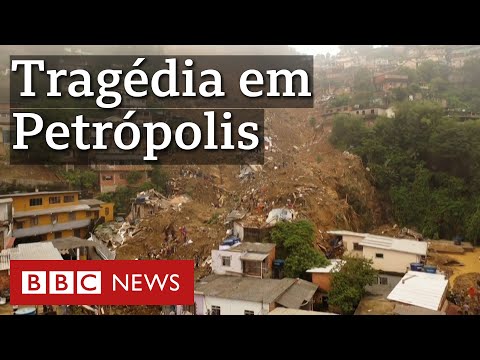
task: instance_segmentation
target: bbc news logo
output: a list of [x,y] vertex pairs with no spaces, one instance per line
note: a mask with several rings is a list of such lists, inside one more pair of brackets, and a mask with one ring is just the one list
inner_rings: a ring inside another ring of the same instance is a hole
[[82,305],[86,304],[103,305],[189,305],[193,304],[194,282],[194,265],[192,260],[186,260],[102,261],[20,260],[11,260],[10,293],[11,303],[17,305]]

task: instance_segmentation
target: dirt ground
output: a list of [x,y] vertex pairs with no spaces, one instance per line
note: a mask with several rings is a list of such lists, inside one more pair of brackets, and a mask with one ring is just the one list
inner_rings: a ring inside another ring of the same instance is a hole
[[449,254],[449,258],[450,257],[454,259],[463,264],[463,266],[455,266],[451,268],[453,268],[453,272],[449,279],[451,285],[454,285],[456,280],[459,275],[470,273],[478,273],[480,276],[480,249],[476,248],[471,252],[466,252],[462,254]]
[[355,315],[393,315],[393,311],[395,307],[395,303],[388,300],[384,296],[376,295],[372,295],[370,296],[368,295],[362,299],[355,312]]

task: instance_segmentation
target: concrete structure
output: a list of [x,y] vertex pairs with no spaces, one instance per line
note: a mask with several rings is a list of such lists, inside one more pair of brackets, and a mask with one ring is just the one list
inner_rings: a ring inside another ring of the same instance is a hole
[[428,243],[414,240],[400,239],[371,235],[367,235],[359,244],[363,249],[363,257],[373,259],[373,267],[378,270],[387,272],[402,273],[407,272],[411,263],[424,262],[427,252]]
[[377,89],[378,90],[382,90],[386,92],[390,91],[395,88],[406,88],[408,85],[408,76],[404,75],[384,74],[374,77],[374,83]]
[[267,278],[271,276],[272,270],[272,264],[275,257],[275,244],[267,243],[252,243],[247,242],[235,244],[228,249],[220,250],[212,250],[212,267],[213,273],[221,275],[233,275],[248,276],[262,278]]
[[387,299],[393,301],[425,308],[430,310],[439,311],[443,307],[446,297],[448,286],[448,281],[443,274],[435,274],[413,271],[408,271],[402,279],[388,296]]
[[8,242],[11,240],[12,234],[13,225],[12,206],[13,198],[4,198],[0,200],[0,250],[7,247]]
[[331,289],[331,274],[334,272],[339,271],[344,262],[344,261],[337,259],[330,259],[330,265],[325,267],[317,268],[313,268],[305,271],[312,274],[312,283],[316,284],[321,291],[325,292],[329,292]]
[[10,261],[13,260],[63,260],[63,259],[59,251],[53,246],[52,242],[39,242],[35,243],[20,244],[14,248],[5,249],[0,252],[0,270],[10,270]]
[[363,256],[363,248],[360,244],[364,237],[369,234],[342,230],[333,230],[331,231],[327,231],[329,234],[341,237],[345,251],[352,255]]
[[266,224],[270,226],[274,225],[275,224],[280,221],[291,221],[295,219],[296,217],[296,213],[294,210],[287,208],[276,208],[278,209],[273,209],[270,211],[266,220]]
[[13,228],[13,232],[12,236],[16,238],[14,245],[24,242],[33,242],[63,238],[74,236],[81,238],[85,238],[88,234],[88,230],[92,223],[96,221],[99,217],[101,212],[111,214],[113,214],[113,204],[99,203],[96,201],[90,204],[79,201],[79,191],[52,191],[50,192],[16,193],[7,195],[0,195],[0,199],[12,198]]
[[99,178],[99,185],[101,193],[110,192],[114,192],[118,186],[125,186],[129,185],[128,178],[129,173],[136,172],[140,174],[139,178],[135,184],[141,184],[149,181],[149,174],[152,169],[151,165],[120,165],[92,164],[91,167],[94,171],[98,172]]
[[90,211],[96,212],[97,213],[96,217],[99,218],[103,217],[105,222],[110,222],[114,220],[114,203],[106,203],[100,200],[96,199],[83,199],[78,201],[80,202],[78,203],[87,205],[90,207]]
[[267,314],[278,306],[289,307],[300,309],[311,310],[313,297],[317,289],[316,285],[300,279],[293,279],[285,278],[280,280],[274,279],[260,279],[244,277],[211,275],[195,284],[195,309],[197,315],[263,315]]

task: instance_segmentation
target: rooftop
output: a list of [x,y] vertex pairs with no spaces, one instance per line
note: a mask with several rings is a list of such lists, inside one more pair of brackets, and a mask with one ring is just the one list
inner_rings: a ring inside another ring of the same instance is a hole
[[337,267],[337,265],[341,264],[343,265],[345,261],[339,260],[341,259],[330,259],[330,265],[324,266],[326,267],[313,268],[306,271],[308,273],[329,273]]
[[388,296],[387,300],[395,301],[420,307],[436,311],[440,308],[442,300],[448,285],[448,281],[443,274],[435,274],[413,271],[408,271],[402,279]]
[[359,244],[363,246],[381,249],[385,249],[395,251],[415,254],[424,256],[427,254],[427,250],[428,244],[425,242],[414,240],[402,239],[387,237],[373,235],[367,234],[366,236]]
[[285,307],[290,308],[298,309],[303,306],[309,303],[312,299],[315,293],[318,289],[317,285],[307,281],[300,279],[296,279],[296,282],[283,293],[276,301],[279,304]]
[[278,307],[267,314],[269,315],[337,315],[337,314],[325,312],[310,311],[306,310],[297,309],[293,309],[281,307]]
[[65,230],[69,230],[86,227],[90,225],[90,219],[85,219],[81,220],[71,221],[63,223],[51,224],[39,226],[27,227],[29,228],[16,229],[12,232],[14,237],[19,238],[30,236],[35,236],[52,232],[62,231]]
[[96,199],[83,199],[78,201],[80,202],[78,203],[85,205],[87,205],[91,207],[100,206],[98,205],[104,204],[104,202],[100,200]]
[[281,296],[284,292],[297,281],[294,279],[285,278],[280,280],[276,279],[262,279],[245,277],[229,276],[222,276],[214,275],[195,284],[195,292],[204,294],[206,296],[237,300],[256,302],[271,303]]
[[0,195],[0,199],[1,198],[12,197],[10,198],[25,196],[44,195],[62,194],[71,193],[79,193],[79,191],[46,191],[42,192],[32,192],[18,193],[14,193],[2,195]]
[[261,243],[245,242],[241,242],[232,246],[228,249],[229,251],[240,252],[248,252],[255,253],[268,254],[276,245],[272,243]]
[[16,219],[26,217],[43,215],[47,214],[51,214],[65,212],[72,212],[85,210],[89,210],[90,208],[89,206],[84,204],[79,204],[81,205],[59,206],[35,210],[23,211],[15,211],[13,217]]
[[13,202],[13,199],[11,198],[0,198],[0,204],[3,203],[8,203]]

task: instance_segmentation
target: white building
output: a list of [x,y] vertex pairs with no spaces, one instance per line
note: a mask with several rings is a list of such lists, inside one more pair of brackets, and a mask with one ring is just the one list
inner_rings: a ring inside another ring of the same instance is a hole
[[213,273],[220,275],[242,275],[262,278],[266,277],[270,277],[271,273],[273,260],[275,259],[275,244],[269,243],[257,243],[243,242],[234,245],[227,249],[217,250],[212,250],[211,256],[212,258],[212,267]]
[[408,270],[411,263],[419,263],[424,261],[427,254],[428,243],[422,241],[403,239],[374,235],[366,233],[358,233],[350,231],[334,230],[327,233],[341,237],[345,251],[351,255],[356,256],[362,256],[373,260],[373,267],[378,270],[385,272],[400,273],[404,274]]
[[411,263],[419,263],[425,260],[428,244],[425,242],[414,240],[401,239],[371,235],[367,235],[359,244],[363,249],[363,256],[373,260],[373,267],[378,270],[387,272],[404,273],[408,271]]
[[195,284],[195,290],[194,294],[195,302],[195,311],[197,315],[266,315],[277,307],[282,307],[306,310],[312,310],[313,306],[313,297],[317,289],[316,285],[300,279],[285,278],[280,280],[276,279],[262,279],[246,277],[226,276],[210,275],[199,282]]
[[440,311],[445,303],[448,285],[448,281],[443,274],[433,274],[415,271],[408,271],[402,279],[387,297],[388,300],[394,301],[410,305],[435,311]]
[[7,244],[10,239],[12,235],[12,224],[13,224],[12,220],[13,216],[12,210],[12,206],[13,198],[5,198],[0,200],[0,248],[6,248]]

